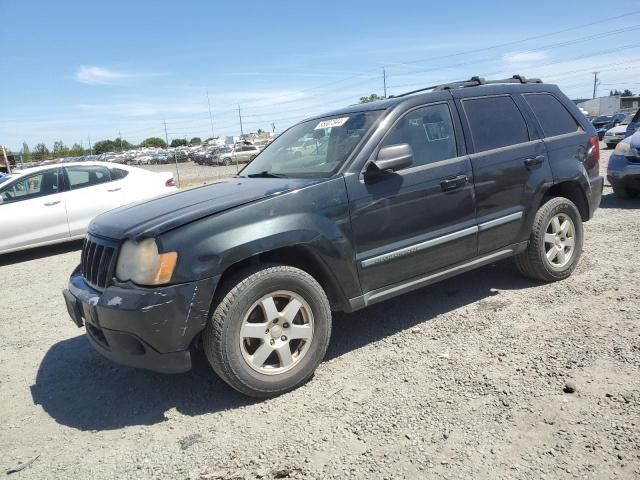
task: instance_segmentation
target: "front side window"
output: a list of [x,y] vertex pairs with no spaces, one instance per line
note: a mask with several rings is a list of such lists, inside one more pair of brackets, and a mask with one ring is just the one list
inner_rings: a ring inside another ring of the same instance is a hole
[[414,160],[411,167],[422,165],[456,157],[457,152],[455,132],[450,111],[447,104],[439,104],[419,108],[410,112],[403,117],[399,121],[391,130],[380,147],[402,144],[409,144],[413,150]]
[[567,110],[555,97],[549,94],[525,94],[524,96],[533,111],[541,126],[545,137],[549,137],[581,131],[581,127],[571,114]]
[[261,154],[241,171],[241,176],[325,177],[330,175],[346,161],[361,141],[372,129],[383,111],[369,111],[365,112],[346,113],[342,115],[311,120],[297,124],[279,136],[263,150]]
[[16,181],[2,190],[0,194],[3,203],[9,203],[31,199],[54,194],[60,192],[60,186],[59,169],[51,170],[37,173]]
[[70,190],[74,190],[92,186],[111,181],[111,175],[108,168],[100,166],[75,166],[73,167],[67,167],[66,170],[69,181]]
[[463,105],[469,123],[476,152],[480,152],[530,141],[526,123],[513,99],[509,96],[498,96],[463,100]]

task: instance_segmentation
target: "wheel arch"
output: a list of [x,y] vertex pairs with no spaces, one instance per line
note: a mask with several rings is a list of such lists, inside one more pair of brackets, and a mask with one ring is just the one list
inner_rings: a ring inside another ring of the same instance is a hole
[[573,180],[569,180],[558,183],[551,186],[545,191],[536,210],[550,199],[556,197],[563,197],[572,201],[576,206],[583,222],[588,221],[591,217],[587,196],[581,184],[577,181]]
[[[346,309],[348,305],[348,300],[333,272],[326,264],[318,253],[310,245],[289,245],[262,252],[257,253],[228,265],[222,273],[218,286],[222,286],[240,272],[245,269],[263,264],[280,264],[298,268],[312,276],[323,288],[333,311],[340,311]],[[224,292],[224,287],[216,290]]]

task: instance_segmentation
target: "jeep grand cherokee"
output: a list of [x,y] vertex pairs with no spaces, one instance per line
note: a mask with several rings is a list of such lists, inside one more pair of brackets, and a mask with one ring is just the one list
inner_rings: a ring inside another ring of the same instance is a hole
[[289,391],[309,379],[322,360],[330,340],[332,311],[350,312],[498,260],[514,257],[518,269],[528,277],[550,282],[567,278],[577,266],[583,247],[583,223],[591,218],[600,201],[604,181],[599,175],[598,138],[595,129],[558,87],[517,76],[507,80],[487,81],[481,78],[414,91],[379,102],[354,106],[302,121],[283,133],[235,177],[105,213],[92,222],[80,259],[64,293],[69,313],[77,326],[85,326],[88,339],[98,352],[118,363],[165,372],[182,372],[191,368],[191,349],[201,345],[215,373],[239,391],[260,398]]

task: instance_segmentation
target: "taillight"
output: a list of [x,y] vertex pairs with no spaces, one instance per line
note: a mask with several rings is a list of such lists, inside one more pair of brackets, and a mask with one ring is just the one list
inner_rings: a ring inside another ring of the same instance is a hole
[[175,187],[176,185],[176,184],[173,178],[169,178],[165,183],[165,187]]
[[590,137],[589,142],[589,147],[588,154],[592,156],[595,167],[599,168],[600,155],[599,148],[599,139],[597,135]]

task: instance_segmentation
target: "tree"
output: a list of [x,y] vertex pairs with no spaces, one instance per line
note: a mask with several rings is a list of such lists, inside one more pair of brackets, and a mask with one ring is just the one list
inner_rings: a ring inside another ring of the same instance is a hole
[[256,133],[258,134],[256,135],[261,135],[265,133],[262,129],[259,128]]
[[28,162],[32,161],[32,156],[30,152],[30,150],[27,143],[23,141],[22,156],[22,161]]
[[187,142],[186,139],[172,139],[170,146],[172,147],[187,146]]
[[93,148],[94,154],[98,155],[103,154],[108,152],[112,152],[116,150],[116,144],[111,140],[102,140],[94,143]]
[[141,146],[144,147],[149,147],[153,148],[157,147],[162,148],[166,148],[167,146],[166,142],[160,138],[158,137],[150,137],[142,141]]
[[378,94],[372,93],[371,95],[363,97],[360,98],[359,103],[361,104],[374,102],[382,100],[386,99],[385,98],[384,96],[379,96]]
[[119,138],[121,137],[116,137],[113,141],[114,147],[119,151],[125,151],[134,148],[134,146],[126,140]]
[[54,142],[53,149],[52,153],[54,158],[61,158],[69,155],[69,150],[61,140],[57,140],[59,141]]
[[41,143],[40,143],[35,146],[33,153],[33,159],[38,161],[47,159],[50,155],[50,153],[48,149],[45,144]]
[[200,137],[192,137],[189,143],[191,145],[198,145],[202,143],[202,141]]
[[69,156],[75,157],[84,156],[86,153],[85,149],[80,145],[76,143],[69,149]]
[[618,90],[619,89],[610,90],[610,96],[633,96],[633,95],[632,91],[627,88],[622,91]]

